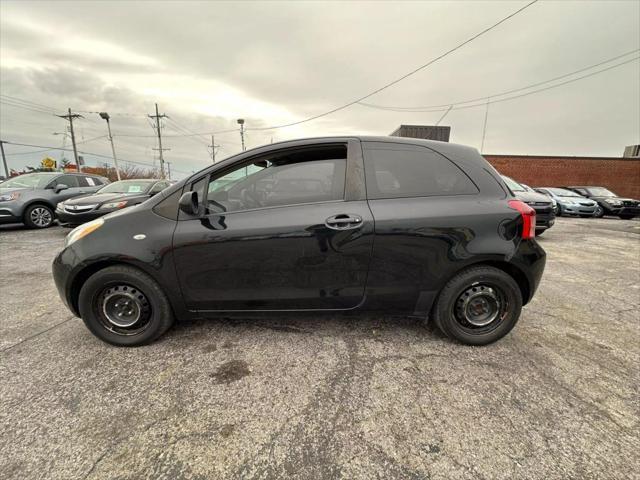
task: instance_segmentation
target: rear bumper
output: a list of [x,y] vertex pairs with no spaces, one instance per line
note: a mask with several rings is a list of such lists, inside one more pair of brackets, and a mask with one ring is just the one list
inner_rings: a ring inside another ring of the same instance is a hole
[[514,258],[514,262],[524,274],[527,278],[529,294],[527,298],[523,298],[523,304],[527,304],[532,299],[540,284],[546,263],[546,253],[542,247],[538,244],[536,240],[532,239],[530,240],[523,240],[520,245]]

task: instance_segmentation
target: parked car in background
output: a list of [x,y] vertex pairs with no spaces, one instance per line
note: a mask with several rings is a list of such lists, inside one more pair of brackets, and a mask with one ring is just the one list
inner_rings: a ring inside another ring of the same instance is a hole
[[536,213],[536,228],[535,233],[537,237],[545,231],[553,226],[555,222],[555,213],[552,201],[546,196],[529,189],[509,177],[502,175],[502,177],[509,188],[517,198],[521,200],[534,209]]
[[522,309],[537,289],[545,264],[545,252],[535,240],[535,210],[511,195],[498,174],[476,149],[448,143],[396,137],[335,137],[290,141],[258,147],[216,163],[169,188],[145,202],[74,228],[53,264],[54,279],[63,301],[99,339],[117,345],[130,346],[152,342],[170,328],[175,318],[186,319],[220,315],[315,311],[334,315],[338,311],[370,310],[406,313],[432,320],[445,334],[467,344],[482,345],[498,340],[514,328]]
[[[558,213],[558,206],[557,202],[554,197],[548,196],[552,203],[553,209],[554,214],[557,215]],[[520,183],[527,191],[531,192],[535,192],[535,189],[534,189],[528,185],[521,183]],[[539,193],[541,192],[536,192]]]
[[39,172],[37,173],[23,174],[0,183],[0,223],[22,223],[31,228],[46,228],[52,225],[55,219],[56,204],[73,197],[95,192],[105,185],[109,184],[109,180],[101,176],[78,173]]
[[139,204],[160,192],[171,184],[169,180],[147,179],[131,179],[118,181],[105,186],[93,194],[77,197],[58,203],[56,210],[56,215],[60,223],[67,226],[76,226],[117,210]]
[[598,203],[598,207],[595,216],[600,218],[604,215],[612,215],[617,216],[623,219],[629,219],[640,216],[640,201],[635,199],[620,197],[606,188],[598,186],[572,186],[565,187]]
[[558,205],[558,216],[579,216],[584,218],[593,217],[595,214],[598,206],[596,202],[588,199],[568,189],[553,187],[539,187],[534,190],[555,199]]

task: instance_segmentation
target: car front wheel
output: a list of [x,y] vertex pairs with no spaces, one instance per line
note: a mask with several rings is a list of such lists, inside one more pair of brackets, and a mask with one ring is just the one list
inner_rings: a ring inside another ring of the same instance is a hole
[[433,310],[433,318],[437,327],[446,335],[468,345],[485,345],[496,341],[509,333],[518,321],[522,306],[522,296],[519,286],[511,276],[499,269],[487,266],[479,266],[463,270],[447,283],[440,293]]
[[155,340],[167,331],[173,323],[173,313],[168,299],[156,281],[144,272],[128,266],[112,266],[99,271],[91,276],[81,288],[78,303],[80,314],[85,324],[92,333],[105,342],[119,346],[135,346],[147,344]]
[[593,216],[597,218],[602,218],[604,215],[604,210],[602,206],[598,205],[596,208],[596,209]]
[[50,227],[53,223],[55,217],[52,209],[46,205],[36,204],[37,205],[32,205],[27,208],[24,214],[24,223],[30,228],[34,228],[41,229]]

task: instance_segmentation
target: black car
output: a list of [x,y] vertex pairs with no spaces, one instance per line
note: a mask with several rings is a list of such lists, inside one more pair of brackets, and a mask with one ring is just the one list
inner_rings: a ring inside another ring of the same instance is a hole
[[139,204],[160,192],[171,184],[169,180],[147,179],[133,179],[114,182],[102,188],[93,194],[74,198],[58,203],[55,214],[62,225],[75,226],[82,224],[117,210]]
[[99,339],[117,345],[137,345],[151,342],[169,329],[174,320],[234,314],[371,311],[383,311],[429,318],[446,334],[468,344],[483,345],[501,338],[515,326],[523,306],[533,297],[544,270],[545,253],[535,240],[535,210],[513,197],[499,175],[475,149],[441,142],[384,137],[335,137],[290,141],[260,147],[221,161],[167,189],[145,203],[107,215],[72,230],[53,264],[53,277],[63,301]]
[[622,219],[631,219],[640,215],[640,201],[633,199],[620,197],[606,188],[599,186],[570,186],[565,188],[573,191],[596,202],[599,208],[597,208],[594,216],[599,217],[606,215],[618,216]]
[[547,196],[532,190],[517,182],[509,177],[503,175],[502,177],[507,185],[515,196],[517,198],[533,208],[536,213],[536,226],[535,233],[537,237],[553,226],[555,222],[556,214],[552,200]]

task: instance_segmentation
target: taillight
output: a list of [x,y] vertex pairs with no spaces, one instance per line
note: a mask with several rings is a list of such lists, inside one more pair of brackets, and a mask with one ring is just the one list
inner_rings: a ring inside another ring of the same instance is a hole
[[509,207],[519,212],[520,212],[523,222],[522,235],[521,233],[522,239],[531,239],[535,237],[536,213],[534,209],[525,203],[519,200],[509,200],[508,203]]

